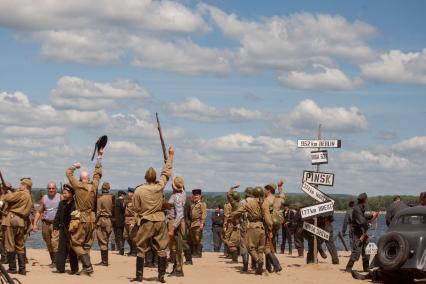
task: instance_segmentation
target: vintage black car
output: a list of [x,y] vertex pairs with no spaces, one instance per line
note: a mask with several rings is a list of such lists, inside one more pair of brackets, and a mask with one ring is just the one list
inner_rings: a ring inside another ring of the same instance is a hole
[[380,268],[382,283],[411,283],[416,279],[421,279],[426,278],[426,206],[417,206],[402,210],[395,216],[391,223],[387,232],[378,240],[378,249],[377,254],[373,261],[373,266]]

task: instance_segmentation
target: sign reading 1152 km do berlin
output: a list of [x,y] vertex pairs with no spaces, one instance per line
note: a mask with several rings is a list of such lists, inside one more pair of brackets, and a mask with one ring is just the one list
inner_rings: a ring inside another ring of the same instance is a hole
[[303,140],[298,140],[298,148],[340,148],[341,146],[341,140],[311,140],[301,139]]

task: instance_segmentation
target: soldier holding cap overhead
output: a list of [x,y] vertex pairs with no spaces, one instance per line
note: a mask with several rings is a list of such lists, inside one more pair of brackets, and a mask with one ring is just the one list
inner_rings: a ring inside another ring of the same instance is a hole
[[130,250],[128,253],[128,256],[136,256],[136,247],[134,239],[135,235],[134,236],[135,230],[132,228],[135,228],[136,223],[135,212],[133,204],[133,198],[135,190],[136,189],[132,187],[128,187],[128,195],[126,200],[124,204],[125,210],[125,218],[124,235],[124,239],[128,242]]
[[83,264],[83,268],[82,272],[89,275],[93,273],[93,269],[90,258],[90,250],[94,240],[94,234],[96,217],[94,213],[96,194],[100,180],[102,176],[102,172],[101,155],[99,155],[95,168],[92,180],[91,182],[88,171],[81,171],[79,180],[73,176],[75,171],[81,167],[81,163],[76,163],[66,170],[66,175],[71,185],[75,191],[75,197],[74,195],[76,209],[73,213],[70,228],[71,242],[71,246],[82,263]]
[[150,243],[152,240],[152,245],[156,252],[159,258],[158,269],[158,282],[165,283],[164,275],[165,276],[167,261],[167,254],[165,250],[169,241],[169,237],[167,231],[167,225],[165,221],[165,216],[162,210],[164,189],[172,173],[172,169],[173,159],[175,151],[172,145],[169,149],[169,156],[165,163],[160,176],[159,181],[157,181],[156,172],[152,167],[147,170],[145,174],[145,183],[137,187],[133,198],[133,202],[138,228],[137,234],[135,240],[137,248],[136,272],[136,276],[133,281],[142,282],[143,276],[144,262],[145,254],[150,248]]
[[108,247],[111,231],[112,233],[112,220],[114,209],[114,205],[115,201],[113,195],[109,194],[110,186],[109,182],[104,182],[102,186],[102,194],[98,197],[97,208],[97,224],[96,222],[97,229],[96,233],[101,253],[101,262],[96,265],[108,266]]
[[18,256],[19,274],[26,275],[25,250],[26,221],[30,214],[33,204],[31,194],[32,182],[31,178],[22,178],[20,186],[17,191],[13,193],[10,191],[4,194],[3,199],[9,209],[3,220],[2,225],[4,231],[5,247],[6,248],[9,265],[8,273],[17,273],[16,262],[16,255]]
[[200,189],[195,189],[191,191],[193,196],[191,208],[191,229],[190,229],[193,248],[193,253],[194,257],[201,258],[202,256],[202,251],[203,231],[205,224],[207,216],[207,208],[206,204],[202,200],[201,196],[202,190]]

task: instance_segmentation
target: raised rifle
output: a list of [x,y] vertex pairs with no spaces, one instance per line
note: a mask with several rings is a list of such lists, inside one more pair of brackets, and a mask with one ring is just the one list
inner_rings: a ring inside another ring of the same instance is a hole
[[159,132],[160,140],[162,148],[164,160],[164,163],[166,163],[167,159],[167,155],[166,148],[164,140],[160,123],[158,113],[156,112],[157,127]]
[[5,185],[5,182],[2,174],[0,170],[0,180],[1,178],[2,187],[6,186]]

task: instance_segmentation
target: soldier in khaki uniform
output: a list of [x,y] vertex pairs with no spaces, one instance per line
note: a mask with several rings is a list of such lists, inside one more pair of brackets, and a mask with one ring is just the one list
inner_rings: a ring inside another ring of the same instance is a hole
[[229,238],[232,232],[232,222],[230,221],[230,217],[232,210],[232,206],[229,201],[228,199],[227,201],[224,205],[224,226],[223,233],[224,251],[224,255],[227,257],[229,257],[229,251],[228,244]]
[[135,190],[135,188],[129,187],[128,188],[128,196],[125,202],[125,219],[124,236],[123,234],[124,239],[128,242],[130,250],[128,253],[128,256],[136,256],[136,247],[134,239],[135,235],[135,229],[136,221],[134,208],[133,203],[133,198]]
[[202,249],[203,231],[205,223],[207,216],[207,207],[205,203],[201,200],[201,196],[202,190],[200,189],[195,189],[191,191],[193,195],[191,207],[191,226],[190,230],[192,243],[193,247],[193,256],[197,258],[202,258]]
[[98,158],[91,183],[88,172],[84,171],[80,172],[80,178],[78,181],[74,176],[74,171],[81,167],[80,163],[76,163],[66,170],[66,175],[71,185],[75,191],[74,197],[76,210],[72,212],[72,218],[69,229],[71,241],[71,246],[75,253],[82,263],[83,267],[82,272],[88,274],[93,273],[93,268],[90,259],[90,250],[94,240],[94,234],[96,217],[94,212],[96,193],[102,174],[102,170],[101,157]]
[[[10,182],[5,182],[5,184],[1,184],[0,189],[0,228],[2,228],[1,225],[3,219],[6,215],[7,206],[4,201],[4,194],[8,192],[8,191],[12,191],[12,186]],[[1,263],[4,264],[8,263],[7,258],[6,250],[4,246],[4,238],[3,229],[0,229],[0,245]]]
[[110,186],[109,182],[104,182],[102,186],[102,195],[98,197],[97,206],[97,228],[96,232],[97,238],[101,253],[101,262],[96,265],[108,266],[108,246],[110,237],[112,230],[112,220],[114,209],[114,205],[115,201],[113,195],[109,194]]
[[32,180],[29,178],[22,178],[20,187],[17,191],[13,193],[9,191],[3,195],[3,201],[8,205],[7,213],[2,222],[2,226],[4,233],[5,248],[7,252],[9,265],[8,273],[16,273],[16,255],[18,255],[19,274],[26,275],[25,251],[26,229],[26,221],[30,214],[31,210],[33,204],[31,194]]
[[[284,193],[282,189],[283,182],[281,180],[278,185],[280,195],[279,197],[275,197],[276,184],[270,184],[265,186],[264,189],[265,198],[262,204],[262,208],[266,230],[266,244],[265,248],[266,262],[266,269],[270,272],[274,271],[278,272],[282,270],[282,268],[277,258],[273,252],[275,251],[274,242],[274,237],[279,229],[284,220],[280,209],[282,205],[285,201],[285,197]],[[271,264],[275,268],[272,270]]]
[[[233,263],[238,263],[238,248],[241,240],[240,231],[240,220],[233,218],[229,218],[228,225],[228,232],[229,236],[227,240],[227,244],[230,255]],[[236,211],[239,207],[240,198],[240,194],[236,190],[240,185],[235,185],[230,188],[227,195],[228,200],[231,205],[231,212]]]
[[[252,258],[256,265],[256,274],[262,274],[263,270],[263,256],[265,245],[265,232],[263,222],[263,216],[261,207],[259,199],[259,192],[249,188],[246,192],[246,202],[241,205],[237,210],[231,213],[231,217],[235,219],[239,217],[244,214],[246,214],[247,222],[247,229],[246,246]],[[243,271],[248,271],[248,258],[246,263],[244,261]]]
[[145,174],[145,183],[137,187],[133,199],[133,204],[136,215],[137,225],[139,226],[135,240],[137,248],[136,273],[136,277],[132,280],[142,282],[145,254],[150,248],[150,241],[159,258],[158,263],[158,281],[165,283],[164,275],[165,276],[167,261],[167,254],[165,250],[168,244],[169,240],[167,225],[165,221],[165,215],[162,210],[163,206],[164,196],[163,198],[164,189],[172,173],[172,169],[173,159],[175,151],[172,145],[169,149],[169,156],[163,168],[158,182],[156,178],[156,172],[152,167],[147,170]]

